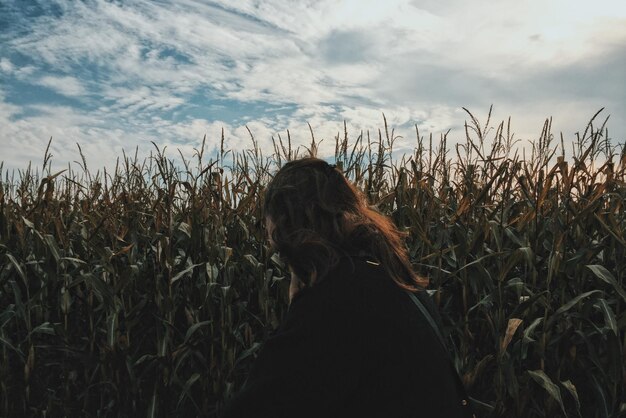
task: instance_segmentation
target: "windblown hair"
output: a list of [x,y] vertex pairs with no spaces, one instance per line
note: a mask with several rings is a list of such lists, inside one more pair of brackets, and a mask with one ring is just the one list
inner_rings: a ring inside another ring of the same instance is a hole
[[312,276],[317,281],[323,280],[329,271],[345,256],[363,255],[381,264],[391,278],[401,287],[408,290],[423,289],[427,281],[413,272],[401,234],[390,219],[368,206],[365,196],[349,182],[336,167],[316,158],[304,158],[286,163],[275,175],[265,191],[264,208],[265,217],[271,220],[275,227],[272,233],[273,244],[283,260],[306,285],[311,285]]

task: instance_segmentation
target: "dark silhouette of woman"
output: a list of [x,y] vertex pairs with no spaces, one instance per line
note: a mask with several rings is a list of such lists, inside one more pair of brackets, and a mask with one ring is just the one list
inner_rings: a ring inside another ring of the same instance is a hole
[[264,344],[243,388],[227,405],[223,418],[244,417],[399,417],[451,418],[472,416],[465,392],[449,358],[438,329],[440,320],[435,307],[423,289],[426,281],[413,272],[400,233],[389,219],[368,206],[365,198],[334,166],[316,158],[305,158],[287,163],[279,170],[266,189],[264,207],[269,241],[291,271],[290,306],[284,322]]

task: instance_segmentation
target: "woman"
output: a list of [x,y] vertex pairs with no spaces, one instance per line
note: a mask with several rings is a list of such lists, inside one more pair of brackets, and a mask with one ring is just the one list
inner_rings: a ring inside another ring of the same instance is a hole
[[306,158],[284,164],[267,187],[264,205],[269,241],[291,270],[290,307],[283,324],[265,343],[242,390],[227,406],[224,417],[441,417],[450,418],[472,416],[460,380],[453,369],[433,318],[439,319],[434,306],[423,290],[424,281],[413,272],[399,233],[390,220],[369,207],[363,195],[334,167],[319,159]]

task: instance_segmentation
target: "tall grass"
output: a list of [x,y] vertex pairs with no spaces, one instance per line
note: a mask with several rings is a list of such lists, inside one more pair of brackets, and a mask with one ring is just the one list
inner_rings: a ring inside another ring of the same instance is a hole
[[[319,145],[312,132],[309,146],[293,149],[290,135],[274,139],[274,155],[264,156],[251,132],[251,149],[239,153],[224,149],[224,132],[217,155],[205,157],[206,140],[190,160],[175,164],[158,145],[146,161],[125,154],[113,171],[90,172],[83,157],[78,168],[51,173],[48,149],[42,166],[0,175],[0,416],[209,416],[217,414],[225,399],[240,387],[261,343],[279,323],[287,308],[288,279],[278,258],[267,249],[260,205],[264,187],[275,168],[296,157],[316,153]],[[548,119],[538,140],[520,149],[507,124],[481,124],[469,111],[465,142],[449,149],[446,134],[437,142],[416,130],[414,153],[397,156],[393,149],[398,137],[385,121],[380,131],[350,138],[346,127],[335,139],[335,162],[381,212],[389,214],[407,235],[407,245],[416,270],[430,278],[434,297],[443,314],[455,363],[483,417],[613,417],[626,411],[624,388],[626,329],[625,251],[626,151],[611,145],[603,122],[596,126],[597,114],[575,141],[571,158],[565,158],[564,140],[555,141]]]

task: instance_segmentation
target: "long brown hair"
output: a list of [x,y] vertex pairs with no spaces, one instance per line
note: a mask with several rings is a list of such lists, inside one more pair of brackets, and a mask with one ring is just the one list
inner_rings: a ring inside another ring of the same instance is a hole
[[264,213],[274,226],[271,236],[275,248],[282,258],[305,284],[310,285],[311,277],[318,281],[323,280],[327,273],[345,256],[362,254],[381,264],[391,278],[401,287],[408,290],[422,289],[427,281],[413,272],[401,235],[390,219],[368,206],[365,196],[348,181],[338,169],[320,159],[310,157],[288,162],[277,172],[265,190]]

